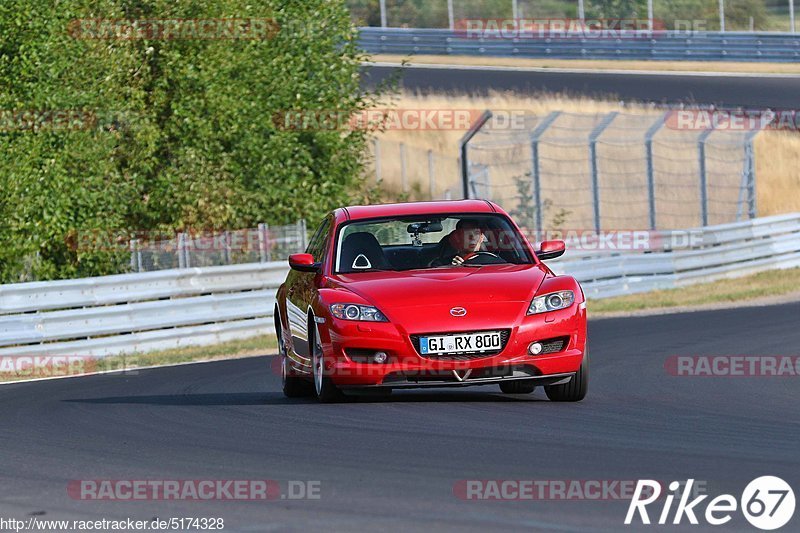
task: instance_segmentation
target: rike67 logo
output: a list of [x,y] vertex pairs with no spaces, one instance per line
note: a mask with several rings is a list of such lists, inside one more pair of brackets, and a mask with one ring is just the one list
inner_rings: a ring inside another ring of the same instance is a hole
[[[663,500],[663,506],[656,523],[660,525],[672,524],[679,525],[684,518],[691,524],[695,525],[699,524],[698,515],[711,525],[716,526],[728,523],[739,508],[750,525],[762,530],[775,530],[787,524],[792,518],[795,508],[795,495],[790,485],[780,478],[772,476],[762,476],[751,481],[745,488],[739,500],[729,494],[722,494],[708,501],[703,513],[701,504],[709,495],[699,495],[690,501],[694,480],[690,479],[684,484],[677,481],[671,482],[668,487],[670,491]],[[651,524],[651,520],[647,507],[660,499],[662,490],[660,482],[653,480],[638,480],[624,523],[628,525],[632,524],[637,515],[642,524]],[[673,502],[677,496],[679,500],[669,523]],[[681,493],[677,492],[684,487]]]

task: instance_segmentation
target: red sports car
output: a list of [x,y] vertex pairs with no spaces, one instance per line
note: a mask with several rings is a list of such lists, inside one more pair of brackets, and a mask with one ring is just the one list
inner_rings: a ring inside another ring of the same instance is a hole
[[578,401],[584,398],[588,383],[588,355],[586,345],[586,306],[583,291],[575,278],[555,275],[541,260],[558,257],[566,251],[563,241],[546,241],[535,251],[505,211],[487,200],[463,200],[346,207],[327,214],[304,252],[289,256],[290,272],[278,291],[275,315],[284,394],[289,397],[315,395],[324,402],[341,400],[348,389],[369,389],[387,391],[398,388],[459,386],[498,384],[503,393],[530,393],[540,384],[552,401]]

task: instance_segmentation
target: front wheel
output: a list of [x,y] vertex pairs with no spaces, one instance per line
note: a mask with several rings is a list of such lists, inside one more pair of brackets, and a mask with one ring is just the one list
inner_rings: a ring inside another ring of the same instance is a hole
[[316,395],[319,401],[323,403],[334,403],[343,401],[345,397],[341,390],[337,388],[325,371],[324,358],[324,354],[321,346],[319,343],[319,333],[315,326],[313,338],[309,338],[312,354],[313,378]]
[[314,391],[310,383],[305,379],[290,374],[288,357],[286,347],[282,338],[282,330],[277,306],[274,314],[276,325],[276,334],[278,346],[278,356],[280,359],[280,365],[282,388],[284,395],[288,398],[295,398],[308,397],[313,395]]
[[584,353],[584,358],[578,371],[568,383],[559,385],[545,386],[545,392],[547,396],[551,401],[566,402],[575,402],[583,400],[587,393],[588,389],[588,375],[589,365],[588,350]]

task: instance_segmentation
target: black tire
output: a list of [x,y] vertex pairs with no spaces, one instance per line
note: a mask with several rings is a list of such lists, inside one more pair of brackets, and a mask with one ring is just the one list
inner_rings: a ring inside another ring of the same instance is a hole
[[588,351],[586,351],[581,365],[578,371],[568,383],[559,385],[545,386],[545,392],[547,396],[551,401],[566,402],[575,402],[583,400],[587,394],[588,388],[589,360]]
[[506,394],[528,394],[533,393],[536,387],[533,380],[515,380],[513,381],[502,381],[499,385],[502,392]]
[[312,359],[313,379],[314,391],[318,399],[322,403],[338,403],[346,400],[346,397],[340,389],[336,387],[324,367],[324,354],[321,346],[318,341],[319,335],[314,321],[310,318],[309,323],[309,344],[311,351]]
[[282,336],[282,328],[278,309],[276,306],[274,314],[276,329],[276,335],[278,346],[278,357],[280,358],[281,370],[282,389],[284,394],[287,398],[300,398],[314,396],[314,389],[311,382],[300,377],[288,375],[288,360],[286,351]]
[[314,396],[315,392],[312,383],[302,378],[294,376],[285,376],[286,369],[283,365],[287,365],[287,359],[284,355],[282,358],[282,388],[284,395],[288,398],[301,398]]

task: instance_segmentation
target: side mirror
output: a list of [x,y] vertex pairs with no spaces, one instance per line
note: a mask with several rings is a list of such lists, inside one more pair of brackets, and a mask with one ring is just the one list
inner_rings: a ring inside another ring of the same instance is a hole
[[536,251],[536,256],[541,260],[553,259],[559,257],[565,253],[566,245],[564,241],[560,240],[553,240],[551,241],[545,241],[541,243],[540,249]]
[[288,259],[290,267],[295,270],[303,272],[317,272],[320,268],[320,263],[315,263],[312,254],[304,253],[298,253],[294,254],[291,254]]

